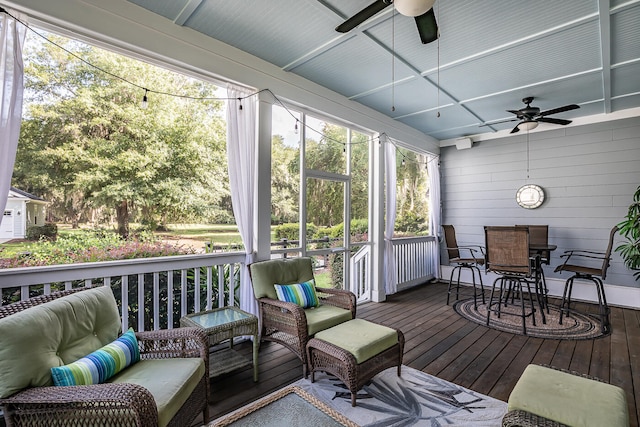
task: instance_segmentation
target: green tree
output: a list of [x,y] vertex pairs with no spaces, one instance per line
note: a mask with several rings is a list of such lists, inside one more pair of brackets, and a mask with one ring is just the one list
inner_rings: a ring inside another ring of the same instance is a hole
[[272,135],[272,144],[271,199],[273,221],[278,224],[298,222],[299,188],[300,175],[299,168],[299,148],[288,146],[284,143],[284,138],[279,135]]
[[[322,136],[318,142],[307,137],[306,146],[306,169],[311,169],[343,174],[346,172],[346,161],[345,148],[347,133],[347,129],[343,127],[325,123],[322,130]],[[312,179],[307,181],[307,221],[320,226],[332,226],[343,222],[343,204],[344,197],[343,186],[329,180]]]
[[[107,218],[115,217],[119,235],[129,235],[129,222],[133,219],[156,225],[180,218],[212,218],[221,213],[216,210],[229,196],[226,165],[224,120],[220,117],[221,101],[192,98],[214,98],[215,86],[138,61],[60,37],[48,36],[86,61],[82,61],[51,43],[37,42],[27,43],[25,69],[27,101],[13,179],[17,185],[42,195],[53,202],[53,210],[74,224],[96,212]],[[140,102],[144,93],[140,87],[150,88],[148,109],[141,109]],[[182,95],[177,97],[160,93]]]

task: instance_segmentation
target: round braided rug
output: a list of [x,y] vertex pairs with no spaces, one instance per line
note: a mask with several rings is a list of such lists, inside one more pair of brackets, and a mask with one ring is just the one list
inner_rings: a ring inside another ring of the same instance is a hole
[[[526,336],[548,339],[563,339],[570,340],[591,339],[603,336],[600,321],[583,314],[572,312],[569,316],[563,315],[563,325],[559,324],[560,309],[550,304],[548,315],[545,311],[546,324],[542,324],[542,318],[536,306],[536,323],[534,327],[531,316],[526,318]],[[523,335],[522,318],[516,315],[522,312],[520,304],[509,304],[501,307],[502,313],[500,319],[495,312],[491,313],[489,326],[486,324],[487,316],[487,306],[478,301],[478,311],[474,309],[473,298],[457,301],[453,307],[456,312],[463,317],[475,323],[498,330],[515,334]],[[526,313],[530,312],[530,305],[525,304]]]

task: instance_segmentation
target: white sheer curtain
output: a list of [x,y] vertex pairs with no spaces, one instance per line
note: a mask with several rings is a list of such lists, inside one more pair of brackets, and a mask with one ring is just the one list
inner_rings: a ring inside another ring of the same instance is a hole
[[[257,97],[246,98],[250,93],[243,89],[229,84],[227,90],[228,101],[227,106],[227,151],[231,196],[234,215],[246,252],[246,266],[253,262],[254,252],[254,219],[255,205],[254,200],[256,176],[257,124],[256,125]],[[254,297],[247,268],[241,272],[240,295],[240,309],[258,315],[258,307]]]
[[[0,74],[2,78],[2,85],[0,89],[0,222],[2,221],[3,213],[6,206],[16,154],[20,129],[22,113],[23,85],[23,69],[22,50],[27,28],[6,13],[0,13]],[[15,12],[8,10],[13,16],[17,16]],[[24,20],[20,15],[19,19]]]
[[427,167],[429,178],[429,191],[430,221],[429,219],[431,234],[436,236],[438,244],[432,258],[432,267],[436,278],[441,278],[440,265],[440,250],[439,246],[441,229],[441,203],[440,180],[439,157],[430,157],[427,163]]
[[385,290],[387,295],[393,294],[397,292],[397,280],[395,260],[392,240],[394,232],[396,213],[396,184],[397,180],[396,171],[396,148],[390,140],[386,139],[385,144],[385,230],[384,237],[385,241],[384,254]]

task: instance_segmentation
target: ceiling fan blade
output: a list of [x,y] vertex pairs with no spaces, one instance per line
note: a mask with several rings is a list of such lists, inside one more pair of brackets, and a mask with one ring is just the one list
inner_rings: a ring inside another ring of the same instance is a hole
[[518,125],[517,125],[511,130],[510,134],[516,133],[520,131],[519,126],[518,128],[519,124],[520,124],[519,122]]
[[568,105],[545,111],[539,113],[538,116],[544,117],[545,116],[576,109],[580,108],[580,106],[575,104],[570,104],[572,105]]
[[434,41],[438,38],[438,28],[433,8],[432,8],[422,15],[415,17],[415,20],[422,44],[427,44]]
[[336,32],[346,33],[350,31],[365,21],[378,13],[383,10],[392,3],[388,0],[377,0],[357,13],[335,28]]
[[521,112],[518,110],[506,110],[506,111],[516,115],[519,116],[521,115]]
[[541,122],[556,124],[563,125],[567,125],[571,123],[573,121],[569,120],[553,118],[539,117],[541,118],[536,119],[536,121]]

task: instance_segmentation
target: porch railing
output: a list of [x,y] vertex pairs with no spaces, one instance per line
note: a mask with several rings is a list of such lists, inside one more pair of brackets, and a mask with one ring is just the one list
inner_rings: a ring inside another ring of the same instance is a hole
[[421,283],[424,283],[436,277],[436,273],[433,269],[431,261],[435,255],[435,251],[439,250],[435,236],[423,236],[419,237],[396,238],[392,240],[396,267],[396,276],[397,286],[399,291],[403,290]]
[[[239,287],[241,275],[246,274],[244,268],[245,252],[227,252],[163,257],[10,269],[0,269],[0,291],[2,295],[2,305],[58,290],[103,285],[110,286],[114,291],[121,313],[123,331],[131,327],[139,331],[178,327],[180,317],[190,313],[228,305],[239,306]],[[435,237],[412,237],[393,239],[398,291],[435,278],[430,261],[437,247]],[[349,288],[356,294],[359,302],[371,300],[371,245],[365,244],[352,255],[350,261]]]
[[121,311],[123,331],[133,326],[137,331],[178,327],[179,318],[187,314],[226,305],[239,305],[239,285],[245,259],[243,251],[220,254],[204,254],[134,259],[89,263],[23,268],[0,270],[0,288],[3,304],[26,299],[39,294],[65,289],[106,285],[112,288]]

